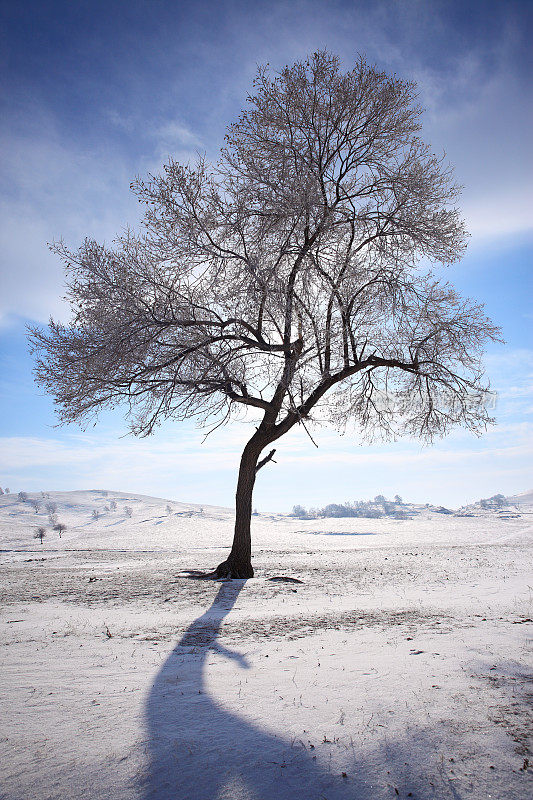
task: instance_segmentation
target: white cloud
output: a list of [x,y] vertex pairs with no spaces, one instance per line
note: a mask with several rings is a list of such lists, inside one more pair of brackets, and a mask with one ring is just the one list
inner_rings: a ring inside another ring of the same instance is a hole
[[81,464],[98,471],[104,470],[125,476],[138,471],[147,471],[154,467],[160,471],[177,468],[177,460],[188,469],[217,470],[232,469],[239,453],[230,449],[202,449],[196,440],[194,447],[175,439],[168,441],[153,441],[149,439],[122,439],[80,435],[76,438],[12,437],[0,437],[0,460],[7,468],[15,470],[66,465],[74,465],[77,469]]
[[128,224],[135,226],[140,219],[142,209],[128,187],[136,173],[159,172],[170,151],[179,160],[186,161],[196,156],[191,148],[201,146],[201,141],[184,125],[172,119],[148,130],[149,146],[135,166],[126,152],[108,147],[105,142],[96,150],[86,150],[81,143],[64,141],[49,113],[31,106],[26,109],[28,126],[18,119],[0,133],[0,148],[3,154],[2,181],[5,190],[0,201],[0,322],[5,328],[16,315],[44,323],[50,315],[66,317],[68,310],[62,298],[64,278],[63,264],[48,251],[47,243],[62,238],[74,249],[86,236],[110,243]]
[[202,143],[199,137],[182,122],[175,120],[167,120],[166,122],[153,129],[152,136],[158,143],[158,148],[164,148],[167,153],[182,148],[201,147]]
[[12,314],[44,322],[51,314],[60,315],[66,311],[63,301],[63,264],[48,251],[47,243],[62,238],[75,248],[87,235],[109,242],[130,219],[134,222],[139,217],[138,205],[129,191],[130,176],[124,162],[104,150],[89,152],[63,141],[44,112],[41,127],[29,126],[27,134],[4,130],[0,137],[0,144],[4,157],[2,175],[4,186],[8,187],[0,201],[0,313],[6,321]]

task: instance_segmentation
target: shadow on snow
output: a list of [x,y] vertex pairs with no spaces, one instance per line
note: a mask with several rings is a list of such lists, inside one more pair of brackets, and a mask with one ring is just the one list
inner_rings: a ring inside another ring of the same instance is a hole
[[[394,786],[400,786],[403,797],[410,791],[417,800],[431,800],[450,795],[439,791],[433,782],[414,778],[409,763],[421,755],[419,747],[427,750],[419,739],[416,758],[408,743],[388,742],[361,759],[354,750],[344,755],[347,778],[343,778],[339,767],[332,771],[301,743],[297,746],[287,738],[269,732],[223,707],[206,689],[206,667],[209,654],[214,652],[232,660],[238,669],[248,670],[250,666],[245,656],[220,644],[218,638],[222,622],[233,607],[246,580],[223,582],[210,608],[190,625],[160,670],[151,689],[146,706],[146,723],[149,751],[149,765],[141,786],[142,800],[290,800],[379,800],[396,796]],[[337,761],[334,745],[328,745]]]

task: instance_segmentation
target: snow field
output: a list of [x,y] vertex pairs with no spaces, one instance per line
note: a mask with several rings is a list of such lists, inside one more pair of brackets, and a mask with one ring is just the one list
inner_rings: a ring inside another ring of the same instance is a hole
[[[531,512],[527,503],[520,506],[520,517],[502,521],[490,513],[464,519],[423,512],[412,520],[329,519],[302,521],[276,515],[253,517],[256,579],[218,583],[179,578],[181,570],[214,567],[231,539],[231,511],[172,503],[173,514],[166,514],[167,501],[107,493],[50,493],[69,529],[60,538],[50,531],[42,546],[31,538],[36,516],[11,496],[0,498],[2,605],[0,614],[2,707],[0,750],[3,800],[42,799],[193,800],[378,800],[397,797],[525,800],[531,790],[528,741],[531,719],[527,698],[530,679]],[[115,497],[119,508],[93,521],[92,511]],[[303,584],[269,582],[276,574],[299,578]],[[128,520],[120,509],[128,502],[135,510]]]

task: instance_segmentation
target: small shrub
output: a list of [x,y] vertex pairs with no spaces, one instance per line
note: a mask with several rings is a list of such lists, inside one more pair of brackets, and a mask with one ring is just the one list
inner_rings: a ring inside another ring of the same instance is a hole
[[133,514],[133,510],[129,507],[125,506],[124,508],[124,512],[126,517],[131,518]]
[[295,505],[292,510],[291,515],[292,516],[298,519],[307,519],[308,515],[306,510],[303,506],[299,505]]

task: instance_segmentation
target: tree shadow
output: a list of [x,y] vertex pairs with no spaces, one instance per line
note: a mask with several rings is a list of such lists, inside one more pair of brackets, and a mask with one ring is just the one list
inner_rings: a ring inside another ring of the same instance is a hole
[[378,534],[377,532],[349,532],[327,531],[306,531],[306,533],[310,535],[321,536],[370,536],[383,535],[383,533]]
[[[374,800],[391,797],[393,775],[404,786],[415,783],[408,764],[412,759],[408,742],[394,745],[389,741],[386,753],[374,752],[370,761],[353,752],[346,754],[347,776],[318,762],[316,755],[301,742],[296,744],[285,737],[263,730],[256,724],[233,713],[212,697],[206,687],[206,668],[208,655],[214,652],[232,660],[241,670],[248,670],[250,666],[245,655],[225,647],[217,641],[223,620],[233,607],[246,580],[234,580],[222,584],[210,608],[190,625],[158,673],[147,700],[145,721],[148,736],[149,764],[140,786],[143,800],[290,800]],[[418,800],[438,797],[432,790],[428,793],[418,784],[415,796]],[[389,781],[376,781],[379,763],[389,770]]]

